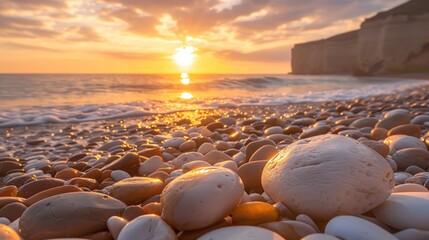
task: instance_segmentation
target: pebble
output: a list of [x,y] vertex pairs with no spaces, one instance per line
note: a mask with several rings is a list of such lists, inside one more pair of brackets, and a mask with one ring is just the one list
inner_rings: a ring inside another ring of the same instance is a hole
[[191,230],[203,228],[211,225],[219,221],[225,217],[237,206],[244,191],[244,187],[238,175],[229,169],[214,167],[207,167],[194,170],[186,173],[176,178],[165,187],[161,194],[162,216],[170,226],[180,230]]
[[274,232],[260,227],[250,226],[232,226],[230,227],[226,227],[217,229],[207,233],[197,239],[198,240],[239,240],[237,239],[244,240],[286,240],[278,234]]
[[425,187],[421,185],[412,183],[406,183],[404,184],[398,185],[394,187],[393,192],[393,193],[406,192],[428,192],[428,189]]
[[253,189],[262,189],[261,178],[264,168],[268,161],[266,160],[261,160],[259,161],[255,161],[246,163],[242,165],[238,168],[238,172],[237,172],[243,182],[244,185],[247,192],[248,192]]
[[173,229],[158,216],[156,215],[150,214],[148,215],[144,215],[137,218],[126,224],[120,232],[117,240],[129,240],[133,239],[144,240],[176,240],[176,235]]
[[394,151],[396,152],[392,155],[392,159],[395,161],[397,165],[400,170],[404,170],[409,167],[411,166],[415,166],[419,167],[423,169],[427,169],[429,165],[429,151],[425,149],[421,148],[416,148],[410,147],[412,148],[405,148],[400,150]]
[[406,124],[402,125],[395,127],[388,131],[387,136],[398,135],[406,135],[415,137],[419,138],[421,130],[419,126],[414,124]]
[[303,139],[316,136],[319,135],[325,134],[329,132],[330,131],[330,127],[328,126],[318,126],[320,127],[309,128],[305,130],[299,135],[299,139]]
[[429,192],[397,192],[399,193],[394,193],[384,202],[379,206],[373,210],[374,213],[377,218],[384,223],[392,227],[397,229],[402,230],[410,228],[414,228],[424,230],[429,230],[429,225],[427,224],[429,221]]
[[380,128],[384,128],[388,130],[389,130],[395,127],[405,124],[409,124],[411,120],[409,114],[407,113],[401,113],[397,112],[399,113],[394,113],[390,115],[386,115],[385,118],[380,120],[375,126],[375,127]]
[[229,160],[233,160],[231,159],[233,158],[224,153],[218,150],[212,150],[203,157],[202,160],[205,161],[211,165],[213,165],[217,163]]
[[388,137],[383,141],[384,143],[385,144],[389,146],[390,152],[389,154],[392,155],[396,153],[398,151],[402,149],[411,148],[419,148],[427,150],[426,145],[418,138],[413,137],[404,135],[394,135],[389,137]]
[[300,240],[342,240],[340,239],[330,235],[326,234],[314,233],[316,234],[312,234],[305,236],[307,237],[305,237]]
[[287,220],[289,221],[284,221],[272,222],[259,225],[259,226],[267,229],[277,233],[283,237],[287,240],[299,240],[308,235],[316,233],[316,232],[313,227],[309,226],[308,224],[297,221],[291,221]]
[[394,236],[382,228],[364,219],[358,217],[352,216],[337,216],[329,221],[325,229],[325,233],[331,235],[338,237],[345,240],[398,240]]
[[276,221],[279,217],[277,212],[275,208],[270,204],[263,202],[249,202],[242,204],[237,207],[233,210],[231,216],[233,225],[258,225],[264,223]]
[[22,215],[19,221],[19,227],[21,236],[27,240],[39,240],[60,237],[79,237],[83,235],[99,231],[105,229],[107,219],[112,216],[116,215],[120,215],[126,206],[120,201],[103,194],[84,192],[77,192],[58,195],[47,198],[29,207]]
[[197,151],[202,154],[204,155],[213,150],[217,150],[214,144],[212,143],[206,142],[204,143],[199,147]]
[[0,224],[0,239],[5,240],[21,240],[20,236],[17,233],[17,232],[8,226],[4,225],[5,224]]
[[115,181],[120,181],[131,177],[128,173],[122,170],[116,170],[111,173],[111,178]]
[[165,141],[164,142],[162,146],[165,148],[169,148],[170,147],[178,149],[179,148],[181,144],[185,143],[187,141],[183,138],[179,137],[175,137],[170,139],[169,139]]
[[131,177],[133,178],[128,178],[120,181],[114,184],[110,188],[110,195],[115,198],[120,200],[128,205],[139,204],[151,197],[157,194],[160,194],[164,187],[164,183],[161,180],[152,178],[144,177]]
[[396,233],[394,235],[397,239],[402,240],[425,240],[429,239],[429,231],[427,231],[416,229],[412,229],[406,229]]
[[275,201],[281,201],[289,208],[296,213],[305,214],[316,220],[322,220],[345,214],[361,214],[374,208],[388,198],[394,186],[393,171],[387,162],[378,154],[364,145],[352,139],[336,135],[325,135],[297,141],[281,151],[277,156],[269,161],[262,172],[262,186],[266,193]]
[[123,218],[117,216],[113,216],[107,219],[107,227],[113,238],[114,239],[116,240],[118,238],[119,234],[128,222],[128,221]]
[[185,163],[191,162],[196,160],[200,160],[205,156],[198,152],[186,152],[188,153],[183,153],[174,159],[169,162],[172,165],[177,168],[181,168]]
[[142,163],[140,165],[138,169],[138,174],[141,176],[147,176],[154,172],[160,168],[172,166],[167,163],[165,163],[163,159],[159,156],[153,156],[149,158]]

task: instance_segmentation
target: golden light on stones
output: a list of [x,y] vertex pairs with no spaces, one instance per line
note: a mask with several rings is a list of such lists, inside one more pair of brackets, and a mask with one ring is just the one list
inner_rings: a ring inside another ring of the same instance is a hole
[[183,92],[180,97],[182,99],[192,99],[193,97],[193,96],[191,93],[187,92]]
[[197,49],[195,47],[189,46],[183,46],[176,49],[176,52],[172,57],[175,61],[180,67],[189,67],[193,62],[196,56],[194,53]]

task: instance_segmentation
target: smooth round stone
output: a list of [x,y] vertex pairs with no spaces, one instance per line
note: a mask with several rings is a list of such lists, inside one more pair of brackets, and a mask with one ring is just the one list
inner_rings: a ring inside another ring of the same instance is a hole
[[17,233],[17,232],[8,226],[4,225],[5,224],[0,224],[0,239],[5,240],[21,240],[20,236]]
[[111,178],[115,181],[120,181],[131,177],[128,173],[122,170],[116,170],[111,173]]
[[406,183],[404,184],[398,185],[394,187],[393,192],[393,193],[406,192],[428,192],[428,189],[425,187],[421,185],[412,183]]
[[394,135],[389,137],[388,137],[384,140],[384,144],[388,145],[390,150],[390,155],[394,154],[398,151],[402,149],[411,148],[419,148],[427,150],[426,145],[418,138],[413,137],[404,135]]
[[256,225],[264,223],[276,221],[278,218],[278,214],[275,208],[270,204],[263,202],[249,202],[242,204],[235,208],[232,213],[232,223],[235,225]]
[[361,118],[354,121],[349,125],[350,127],[361,128],[365,127],[369,127],[373,128],[377,123],[379,120],[377,118],[373,117],[367,117],[365,118]]
[[19,190],[17,196],[21,197],[28,198],[40,192],[51,188],[60,186],[64,185],[64,180],[52,178],[47,178],[49,179],[44,179],[38,180],[25,184],[19,188]]
[[231,160],[227,160],[227,161],[220,162],[215,164],[214,166],[217,167],[222,167],[227,168],[235,172],[238,172],[238,167],[237,163]]
[[339,215],[348,214],[358,215],[372,209],[388,198],[394,186],[393,172],[386,160],[373,150],[353,139],[337,135],[330,134],[297,141],[281,151],[278,155],[267,163],[262,174],[262,186],[265,192],[276,202],[281,201],[290,209],[297,214],[305,214],[316,220],[325,220]]
[[107,221],[107,227],[113,238],[114,239],[116,240],[118,238],[119,234],[128,222],[126,219],[116,216],[111,216]]
[[27,240],[37,240],[62,237],[79,237],[83,235],[103,230],[106,226],[106,222],[109,217],[116,215],[120,215],[127,205],[120,201],[106,195],[92,192],[76,192],[58,195],[42,200],[28,208],[22,215],[19,221],[20,235]]
[[390,130],[388,132],[387,136],[398,135],[407,135],[415,137],[420,137],[420,132],[421,130],[419,126],[414,124],[405,124],[393,128]]
[[287,240],[299,240],[304,237],[311,234],[316,233],[316,230],[308,224],[296,221],[279,221],[277,222],[272,222],[259,225],[259,226],[275,232],[282,236],[283,237]]
[[224,141],[217,141],[215,144],[216,149],[220,151],[225,151],[230,149],[234,147],[229,143]]
[[18,193],[18,189],[17,187],[13,185],[8,185],[10,186],[5,186],[0,188],[0,197],[16,197]]
[[163,147],[166,148],[170,147],[178,149],[180,145],[186,142],[186,140],[185,139],[180,137],[175,137],[177,138],[172,138],[167,140],[163,143]]
[[402,240],[428,240],[429,238],[429,231],[427,231],[416,229],[405,229],[405,230],[395,233],[394,235],[397,239]]
[[429,151],[425,149],[419,148],[406,148],[396,151],[394,155],[393,153],[392,159],[397,163],[398,168],[402,170],[407,168],[411,166],[416,166],[423,169],[427,169],[429,165]]
[[7,218],[3,217],[0,217],[0,224],[8,225],[12,222]]
[[261,179],[262,174],[265,167],[268,161],[267,160],[263,161],[259,161],[255,161],[246,163],[242,165],[238,168],[238,172],[237,172],[243,182],[244,185],[247,192],[248,192],[253,189],[260,189],[262,188]]
[[389,152],[390,151],[388,146],[385,144],[381,142],[371,140],[364,138],[359,138],[358,141],[364,144],[372,149],[378,153],[383,157],[385,158],[388,156]]
[[286,127],[283,132],[284,134],[291,135],[298,133],[301,133],[303,131],[300,127],[292,125],[287,127]]
[[184,165],[183,164],[197,160],[201,160],[204,156],[201,153],[197,152],[188,152],[180,155],[174,159],[169,162],[172,165],[176,168],[180,168]]
[[19,218],[22,214],[27,208],[23,203],[15,202],[16,203],[11,203],[7,205],[0,209],[0,217],[5,217],[11,221],[14,221]]
[[372,129],[370,133],[372,138],[375,140],[384,140],[387,136],[388,130],[387,130],[383,128],[376,128]]
[[301,214],[296,217],[296,221],[299,221],[307,224],[314,228],[314,229],[316,232],[320,232],[320,230],[315,222],[308,216],[304,214]]
[[304,130],[304,132],[300,134],[299,139],[303,139],[320,135],[328,133],[330,131],[330,127],[328,126],[318,126],[320,127],[309,128]]
[[273,141],[265,139],[261,140],[254,141],[248,144],[245,149],[246,159],[247,160],[249,160],[254,153],[260,148],[263,146],[268,145],[276,146],[276,145]]
[[197,148],[197,144],[196,142],[192,140],[189,140],[185,142],[180,145],[178,149],[183,152],[185,151],[189,151]]
[[380,128],[384,128],[388,130],[389,130],[397,126],[399,126],[405,124],[409,124],[411,120],[409,114],[401,113],[397,113],[395,114],[389,115],[383,119],[380,120],[375,126],[375,127]]
[[143,209],[140,205],[131,205],[127,207],[122,214],[122,217],[127,220],[130,221],[136,218],[145,214],[144,210]]
[[189,171],[204,167],[208,167],[212,166],[207,162],[202,160],[195,160],[197,161],[190,162],[183,165],[182,168],[183,173],[185,173]]
[[61,186],[48,189],[38,193],[27,199],[23,201],[25,205],[30,206],[40,201],[49,197],[66,193],[77,192],[82,192],[82,189],[76,186],[72,185],[69,185],[65,186]]
[[132,240],[130,239],[137,240],[176,240],[176,235],[173,229],[158,216],[150,214],[151,215],[145,215],[141,216],[126,224],[124,228],[121,231],[117,239],[118,240]]
[[282,134],[283,134],[283,128],[279,126],[272,126],[274,127],[267,128],[264,132],[265,135]]
[[157,194],[160,194],[164,186],[164,184],[161,180],[153,178],[143,177],[131,177],[133,178],[128,178],[120,181],[114,184],[110,188],[110,195],[115,198],[120,200],[128,205],[134,205],[139,204],[151,197]]
[[207,162],[212,165],[223,161],[232,160],[232,157],[231,157],[224,153],[218,150],[212,150],[203,157],[202,160]]
[[405,172],[407,172],[413,175],[423,172],[425,172],[425,170],[417,166],[412,165],[412,166],[407,167],[405,170]]
[[305,117],[303,118],[297,119],[292,122],[291,125],[297,125],[308,126],[313,124],[316,123],[316,120],[312,118]]
[[226,168],[210,167],[193,170],[176,178],[167,185],[162,192],[161,196],[162,216],[170,225],[179,230],[191,230],[203,228],[211,225],[219,221],[229,214],[238,204],[244,191],[244,187],[238,175],[234,172]]
[[305,236],[307,237],[305,237],[300,240],[340,240],[340,239],[333,236],[327,234],[315,233],[316,234],[312,234]]
[[425,115],[419,115],[414,117],[411,121],[412,124],[423,124],[424,122],[428,122],[429,120],[429,115],[427,114],[423,114]]
[[410,174],[406,172],[395,172],[394,174],[394,178],[396,183],[401,184],[405,183],[405,181],[409,178],[413,176],[413,175]]
[[127,172],[133,171],[136,165],[137,167],[140,163],[140,159],[138,154],[136,153],[127,153],[122,157],[113,161],[101,169],[102,171],[107,170],[123,170]]
[[382,240],[398,240],[394,236],[382,228],[378,226],[373,223],[358,217],[352,216],[337,216],[329,221],[325,229],[325,233],[331,235],[338,237],[345,240],[375,240],[373,239]]
[[206,142],[204,143],[199,147],[197,151],[202,154],[204,155],[213,150],[217,150],[214,144],[212,143]]
[[230,227],[226,227],[217,229],[213,231],[207,233],[197,239],[198,240],[239,240],[237,239],[244,240],[286,240],[278,234],[274,232],[260,227],[248,226],[232,226]]
[[268,160],[275,156],[278,152],[277,148],[275,146],[269,145],[265,145],[260,148],[250,157],[249,161]]
[[424,230],[429,230],[429,224],[427,224],[429,221],[429,192],[401,192],[397,193],[393,193],[386,201],[372,211],[379,220],[388,225],[397,229],[402,230],[409,228],[414,228]]
[[154,172],[160,168],[172,166],[164,162],[164,160],[159,156],[153,156],[149,158],[142,163],[141,163],[139,167],[138,172],[140,176],[145,176],[149,175]]

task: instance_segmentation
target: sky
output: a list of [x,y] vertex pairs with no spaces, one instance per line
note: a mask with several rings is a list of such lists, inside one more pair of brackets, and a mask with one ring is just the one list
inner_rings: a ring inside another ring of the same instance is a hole
[[362,21],[380,11],[387,10],[407,0],[61,0],[0,0],[0,73],[176,73],[180,72],[203,73],[288,73],[290,69],[290,51],[294,44],[326,38],[336,34],[357,29]]

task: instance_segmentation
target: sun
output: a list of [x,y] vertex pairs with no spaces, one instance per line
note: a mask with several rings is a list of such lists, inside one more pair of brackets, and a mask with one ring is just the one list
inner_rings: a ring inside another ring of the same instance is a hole
[[179,66],[184,67],[189,67],[193,62],[196,56],[194,53],[197,49],[195,47],[189,46],[183,46],[176,49],[176,52],[172,57]]

